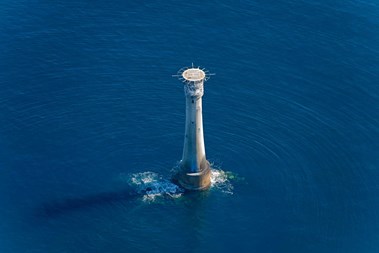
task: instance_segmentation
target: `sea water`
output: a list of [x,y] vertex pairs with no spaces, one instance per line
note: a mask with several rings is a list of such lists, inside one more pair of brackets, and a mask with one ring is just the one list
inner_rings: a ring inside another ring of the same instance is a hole
[[[379,7],[377,1],[284,0],[227,1],[84,1],[2,0],[0,4],[0,253],[53,252],[208,252],[362,252],[378,252],[379,248],[379,24]],[[207,159],[213,164],[212,187],[205,192],[187,193],[170,181],[170,172],[181,158],[184,138],[185,102],[182,83],[172,76],[179,68],[192,65],[204,67],[216,75],[206,82],[203,100],[204,131]]]

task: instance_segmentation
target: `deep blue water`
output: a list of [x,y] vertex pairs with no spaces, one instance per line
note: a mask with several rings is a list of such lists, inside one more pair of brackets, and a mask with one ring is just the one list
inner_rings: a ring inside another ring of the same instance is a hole
[[[84,1],[2,0],[0,4],[0,253],[53,252],[248,252],[379,252],[379,5],[375,0],[339,1],[322,0],[190,1]],[[205,139],[207,158],[219,168],[232,174],[233,195],[215,187],[206,192],[184,195],[178,198],[162,197],[145,202],[130,184],[133,173],[154,172],[166,178],[182,155],[185,110],[182,84],[170,75],[193,62],[217,74],[206,83],[203,105]]]

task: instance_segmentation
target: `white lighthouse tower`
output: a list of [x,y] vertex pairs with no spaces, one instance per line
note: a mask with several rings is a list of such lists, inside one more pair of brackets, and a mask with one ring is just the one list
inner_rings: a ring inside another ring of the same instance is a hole
[[208,80],[210,75],[205,70],[198,67],[194,67],[192,63],[192,67],[179,70],[177,77],[184,82],[184,91],[186,99],[186,111],[185,134],[183,152],[182,158],[179,165],[179,170],[174,178],[183,188],[190,190],[202,190],[208,188],[211,182],[210,179],[211,172],[209,163],[206,159],[203,128],[202,105],[202,97],[204,93],[204,81]]

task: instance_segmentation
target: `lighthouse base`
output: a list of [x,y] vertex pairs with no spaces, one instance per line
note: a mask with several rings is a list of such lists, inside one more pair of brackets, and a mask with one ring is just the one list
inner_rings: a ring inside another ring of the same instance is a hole
[[179,170],[175,176],[174,174],[173,180],[176,182],[181,186],[187,190],[193,191],[200,190],[205,190],[209,188],[211,184],[211,174],[210,165],[208,161],[207,160],[200,172],[187,172],[186,168],[182,167],[179,168]]

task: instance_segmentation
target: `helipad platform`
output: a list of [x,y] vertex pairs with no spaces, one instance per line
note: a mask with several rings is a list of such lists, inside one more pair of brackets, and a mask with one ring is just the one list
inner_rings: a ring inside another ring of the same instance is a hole
[[186,70],[182,73],[183,78],[188,81],[199,81],[203,80],[206,76],[205,72],[202,70],[198,68],[190,68]]

